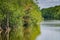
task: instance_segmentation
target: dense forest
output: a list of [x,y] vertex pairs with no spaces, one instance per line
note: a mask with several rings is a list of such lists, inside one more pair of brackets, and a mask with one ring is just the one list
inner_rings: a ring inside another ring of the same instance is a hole
[[60,5],[58,6],[46,8],[41,9],[42,15],[44,18],[44,20],[60,20]]
[[0,0],[0,40],[35,40],[36,37],[39,33],[40,35],[40,26],[39,28],[40,24],[39,23],[41,22],[42,18],[40,10],[38,7],[38,5],[37,5],[32,1],[34,0]]

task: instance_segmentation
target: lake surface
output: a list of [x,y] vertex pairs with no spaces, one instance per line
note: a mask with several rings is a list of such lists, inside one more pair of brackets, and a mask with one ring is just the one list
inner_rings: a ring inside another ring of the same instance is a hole
[[40,27],[41,25],[41,33],[37,38],[36,40],[60,40],[60,21],[58,20],[52,20],[50,21],[45,21],[41,22]]

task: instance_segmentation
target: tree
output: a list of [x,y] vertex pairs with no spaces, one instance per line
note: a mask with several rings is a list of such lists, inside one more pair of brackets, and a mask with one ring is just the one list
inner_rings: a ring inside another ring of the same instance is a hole
[[[35,40],[36,36],[40,33],[39,24],[42,19],[41,13],[39,8],[38,7],[33,1],[34,0],[0,0],[0,5],[1,3],[0,7],[0,11],[1,9],[0,16],[2,11],[2,15],[5,15],[1,17],[4,17],[3,18],[3,19],[1,23],[1,27],[3,30],[1,33],[2,40]],[[1,18],[1,19],[2,19],[2,18]]]
[[59,15],[60,17],[60,5],[57,6],[48,8],[45,8],[41,10],[42,12],[42,16],[43,16],[45,20],[60,20]]

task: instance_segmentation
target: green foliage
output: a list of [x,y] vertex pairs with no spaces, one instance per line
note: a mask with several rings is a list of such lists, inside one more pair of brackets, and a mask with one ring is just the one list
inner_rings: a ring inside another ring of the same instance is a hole
[[42,16],[43,16],[45,20],[60,20],[60,6],[54,6],[56,7],[45,8],[41,10],[42,12]]
[[[33,0],[0,0],[0,3],[1,5],[0,5],[0,19],[1,19],[0,21],[2,20],[4,23],[2,23],[2,25],[6,24],[6,21],[3,20],[7,19],[7,16],[9,15],[8,19],[9,18],[9,25],[11,29],[11,32],[10,32],[10,40],[24,40],[24,31],[23,31],[23,25],[24,23],[23,23],[23,16],[25,16],[26,15],[26,9],[29,9],[29,15],[28,16],[31,18],[29,19],[29,28],[31,33],[30,35],[30,39],[29,40],[35,40],[36,37],[40,33],[40,24],[39,24],[41,21],[42,19],[41,13],[37,5],[34,3]],[[7,14],[9,14],[7,15]],[[6,27],[4,26],[4,27]],[[29,8],[30,8],[30,9]],[[27,11],[28,12],[28,11]],[[25,40],[26,40],[26,39]]]

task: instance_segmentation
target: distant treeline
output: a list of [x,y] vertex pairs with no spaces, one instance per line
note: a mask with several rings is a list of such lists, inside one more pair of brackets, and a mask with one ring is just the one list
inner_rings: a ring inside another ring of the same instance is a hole
[[42,15],[44,18],[44,20],[60,20],[60,5],[58,6],[48,8],[44,8],[41,10],[42,14]]

